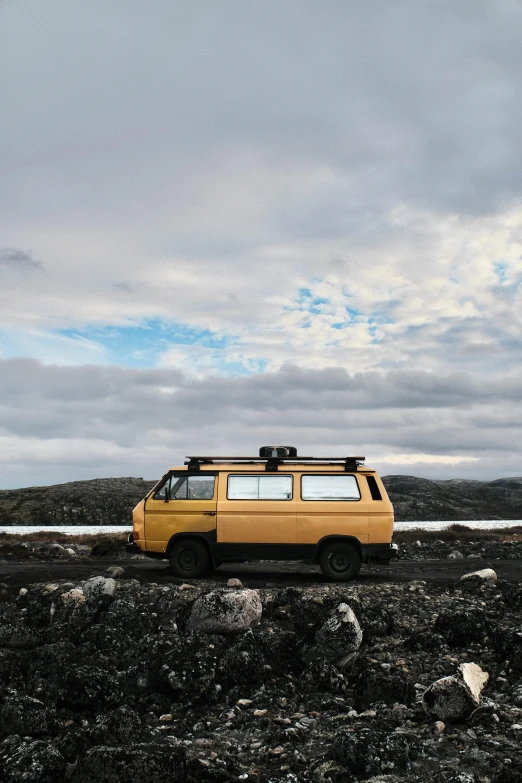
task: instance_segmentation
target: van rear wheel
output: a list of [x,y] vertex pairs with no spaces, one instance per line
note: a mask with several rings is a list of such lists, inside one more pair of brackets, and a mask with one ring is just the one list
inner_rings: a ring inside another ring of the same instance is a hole
[[360,570],[361,566],[361,556],[354,546],[341,541],[336,541],[326,546],[321,553],[319,560],[319,564],[322,572],[327,578],[333,581],[347,581],[356,577]]
[[210,556],[207,547],[202,543],[194,539],[185,539],[175,543],[170,551],[169,560],[172,572],[177,576],[187,578],[196,578],[201,576],[209,570],[211,563]]

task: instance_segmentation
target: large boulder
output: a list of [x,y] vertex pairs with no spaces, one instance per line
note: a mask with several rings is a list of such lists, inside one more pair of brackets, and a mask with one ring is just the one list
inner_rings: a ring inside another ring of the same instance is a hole
[[58,693],[59,701],[64,706],[74,709],[93,709],[102,705],[106,707],[116,706],[121,698],[120,687],[116,676],[101,668],[86,665],[84,666],[71,666],[63,675]]
[[230,633],[242,631],[259,623],[262,613],[262,606],[259,594],[256,590],[246,589],[232,589],[222,590],[218,589],[198,597],[192,607],[187,623],[187,631],[210,633]]
[[18,734],[24,736],[35,736],[47,734],[51,731],[52,720],[48,710],[44,703],[34,698],[20,694],[21,695],[10,696],[5,700],[0,713],[0,725],[3,734]]
[[449,609],[441,611],[438,616],[433,627],[434,632],[443,636],[447,643],[452,647],[467,646],[471,642],[482,642],[487,635],[488,631],[485,612],[481,608],[474,606],[463,607],[465,608],[453,609]]
[[332,611],[328,617],[315,633],[313,644],[305,644],[301,652],[303,660],[307,662],[320,659],[325,659],[336,664],[342,668],[349,662],[359,648],[362,640],[362,631],[356,616],[348,604],[342,602]]
[[497,581],[497,574],[492,568],[487,568],[464,574],[460,577],[459,586],[467,590],[472,590],[485,585],[494,585]]
[[65,760],[58,750],[52,744],[39,740],[28,742],[15,741],[7,746],[3,746],[0,752],[0,772],[1,780],[5,783],[61,783],[64,779],[66,765]]
[[448,554],[447,559],[454,560],[463,560],[464,556],[461,552],[457,550],[453,550]]
[[97,746],[86,752],[79,760],[71,783],[142,783],[186,783],[186,771],[185,750],[167,744],[151,743],[130,745],[125,747]]
[[86,581],[83,586],[83,592],[87,600],[97,600],[100,596],[105,595],[113,596],[116,590],[117,585],[114,579],[101,576],[97,576]]
[[479,706],[482,691],[490,676],[475,663],[465,663],[460,666],[460,676],[448,676],[435,681],[425,692],[423,696],[423,706],[429,715],[441,721],[459,721],[465,718],[475,709]]

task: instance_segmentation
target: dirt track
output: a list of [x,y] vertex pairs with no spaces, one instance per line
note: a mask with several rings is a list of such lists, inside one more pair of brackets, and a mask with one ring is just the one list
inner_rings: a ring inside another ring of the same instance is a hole
[[[80,581],[103,573],[109,565],[119,565],[126,569],[127,577],[136,579],[144,583],[164,584],[183,581],[173,577],[164,561],[128,559],[130,560],[92,558],[73,561],[16,561],[0,563],[0,581],[10,587],[21,587],[31,583],[58,580]],[[496,571],[499,578],[512,582],[522,582],[522,565],[520,560],[484,560],[477,561],[422,560],[418,561],[402,560],[386,566],[364,566],[354,584],[365,584],[389,582],[398,583],[421,579],[432,584],[445,585],[454,583],[462,574],[490,566]],[[223,566],[206,578],[205,582],[224,583],[231,577],[237,577],[248,587],[308,585],[324,582],[324,578],[317,567],[297,562],[265,562],[259,563],[248,563]]]

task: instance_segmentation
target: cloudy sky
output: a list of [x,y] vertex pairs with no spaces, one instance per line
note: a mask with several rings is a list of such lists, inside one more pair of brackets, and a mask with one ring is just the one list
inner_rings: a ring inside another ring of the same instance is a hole
[[522,320],[522,3],[517,0],[263,0],[89,0],[2,0],[0,10],[0,487],[14,487],[114,475],[156,476],[190,452],[254,454],[263,443],[289,443],[310,454],[362,454],[383,473],[407,473],[436,478],[521,476]]

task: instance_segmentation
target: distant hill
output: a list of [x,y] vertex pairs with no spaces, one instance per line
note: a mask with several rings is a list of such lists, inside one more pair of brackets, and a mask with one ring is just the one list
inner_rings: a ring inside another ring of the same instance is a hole
[[[0,491],[0,525],[131,525],[133,508],[156,482],[128,477],[89,480],[49,486]],[[457,479],[436,481],[410,476],[383,476],[384,483],[394,506],[396,520],[439,520],[522,519],[522,477],[498,479],[490,482]]]
[[399,475],[382,477],[395,511],[395,519],[400,521],[417,520],[421,521],[438,520],[469,520],[522,519],[522,477],[503,478],[488,482],[484,481],[459,479],[443,480],[431,480],[410,476]]
[[132,509],[156,482],[137,478],[120,478],[96,479],[48,486],[8,490],[0,490],[0,525],[130,525],[132,521]]

